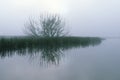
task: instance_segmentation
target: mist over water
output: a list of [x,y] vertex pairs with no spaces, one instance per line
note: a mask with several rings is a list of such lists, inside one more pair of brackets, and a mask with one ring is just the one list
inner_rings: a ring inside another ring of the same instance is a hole
[[[120,57],[119,59],[120,53],[120,9],[119,11],[120,5],[120,0],[0,0],[0,80],[120,80]],[[72,36],[74,37],[53,39],[47,38],[28,38],[24,32],[25,27],[24,25],[30,18],[37,19],[42,14],[47,14],[45,13],[60,14],[65,20],[66,25],[65,29],[70,32],[68,36]],[[107,38],[104,40],[95,37]],[[94,39],[89,38],[92,37],[94,37]],[[82,37],[87,37],[85,38]]]
[[119,37],[120,32],[119,29],[120,23],[119,25],[120,17],[120,11],[119,9],[120,5],[120,1],[118,0],[103,0],[105,1],[94,0],[88,1],[90,0],[74,0],[76,1],[70,0],[50,0],[52,1],[46,0],[38,0],[40,1],[34,0],[16,0],[18,1],[12,0],[5,0],[0,2],[0,13],[1,11],[0,18],[0,35],[25,35],[23,32],[24,27],[24,23],[28,20],[29,17],[38,17],[40,13],[44,13],[48,12],[52,13],[56,13],[60,14],[65,18],[67,26],[66,26],[70,32],[71,35],[76,36],[92,36],[109,37]]

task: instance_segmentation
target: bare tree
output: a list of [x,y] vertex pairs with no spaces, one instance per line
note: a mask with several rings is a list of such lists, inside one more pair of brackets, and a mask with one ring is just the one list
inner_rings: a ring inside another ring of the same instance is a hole
[[28,23],[25,25],[26,31],[26,33],[30,35],[30,36],[34,36],[37,37],[35,36],[39,37],[37,36],[46,37],[56,37],[65,36],[67,34],[64,29],[65,25],[65,21],[62,19],[64,18],[62,18],[57,14],[48,14],[44,15],[40,15],[39,19],[36,21],[32,19],[29,19]]

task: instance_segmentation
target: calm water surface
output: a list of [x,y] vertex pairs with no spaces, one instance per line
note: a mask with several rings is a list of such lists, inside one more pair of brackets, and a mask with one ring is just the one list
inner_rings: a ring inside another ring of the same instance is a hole
[[90,46],[86,47],[74,48],[66,50],[59,50],[59,56],[58,54],[54,54],[56,57],[51,56],[47,57],[40,54],[42,52],[35,52],[37,53],[33,55],[27,54],[25,55],[19,54],[16,52],[14,52],[14,55],[10,55],[6,56],[0,58],[0,80],[120,80],[120,39],[106,39],[100,44],[96,46]]

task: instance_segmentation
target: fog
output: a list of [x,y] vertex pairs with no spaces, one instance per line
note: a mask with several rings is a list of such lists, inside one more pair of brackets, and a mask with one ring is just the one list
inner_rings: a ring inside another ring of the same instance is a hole
[[40,13],[44,13],[48,12],[53,13],[58,13],[62,15],[65,18],[66,22],[66,26],[70,33],[70,35],[77,36],[91,36],[110,37],[119,37],[120,33],[120,9],[119,11],[120,5],[120,0],[0,0],[0,34],[1,36],[18,35],[25,35],[23,31],[24,29],[24,23],[27,22],[28,18],[32,16],[33,17],[38,17]]

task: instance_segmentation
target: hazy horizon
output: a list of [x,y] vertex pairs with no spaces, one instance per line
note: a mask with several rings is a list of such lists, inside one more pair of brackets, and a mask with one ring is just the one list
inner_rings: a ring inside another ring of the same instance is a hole
[[119,37],[120,33],[120,11],[119,9],[120,5],[120,1],[118,0],[78,0],[4,0],[0,0],[0,36],[20,35],[25,35],[23,31],[24,27],[24,23],[28,20],[29,17],[38,17],[40,13],[50,12],[51,13],[56,13],[60,14],[65,18],[66,22],[66,26],[68,29],[70,33],[70,35],[75,36],[91,36],[110,37]]

